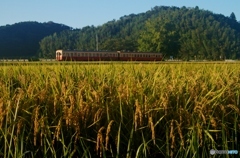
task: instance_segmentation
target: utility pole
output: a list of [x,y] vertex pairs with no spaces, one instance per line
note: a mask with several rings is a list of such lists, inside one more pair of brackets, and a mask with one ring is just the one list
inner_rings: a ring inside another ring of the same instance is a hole
[[98,37],[96,33],[96,49],[98,52]]

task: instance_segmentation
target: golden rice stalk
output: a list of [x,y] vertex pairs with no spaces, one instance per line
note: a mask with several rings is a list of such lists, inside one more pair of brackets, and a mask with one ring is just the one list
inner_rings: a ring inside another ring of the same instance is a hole
[[96,122],[100,120],[103,113],[103,111],[100,107],[96,113],[95,112],[94,118],[94,122]]
[[144,109],[145,119],[147,116],[148,107],[147,104],[147,97],[148,96],[144,95]]
[[1,98],[0,103],[0,129],[1,129],[4,118],[5,115],[5,111],[3,107],[3,102]]
[[94,89],[93,92],[91,92],[94,97],[94,98],[98,104],[100,102],[100,98],[98,94]]
[[[17,135],[19,135],[21,131],[21,129],[23,125],[23,119],[20,119],[17,124]],[[1,129],[1,125],[0,127]]]
[[32,97],[34,94],[34,84],[35,83],[31,82],[28,87],[26,93],[27,91],[27,95],[30,97]]
[[56,128],[55,127],[55,132],[53,138],[52,144],[54,144],[55,140],[55,138],[58,142],[61,129],[61,125],[62,119],[61,117],[58,122],[58,124]]
[[165,114],[167,117],[168,113],[168,107],[169,101],[168,97],[169,99],[168,94],[163,94],[166,96],[162,96],[161,99],[162,102],[161,105],[164,109]]
[[74,96],[72,95],[70,95],[69,98],[70,102],[70,106],[74,106],[75,102]]
[[104,137],[105,127],[101,127],[98,132],[97,137],[96,149],[97,155],[100,155],[98,156],[102,157],[102,147],[104,143]]
[[61,95],[66,96],[67,92],[67,90],[66,86],[64,82],[63,81],[61,87],[62,93],[63,94]]
[[39,109],[40,109],[38,105],[34,110],[34,116],[33,114],[34,118],[34,146],[36,146],[37,136],[39,129],[39,117],[38,119],[39,115]]
[[81,117],[81,119],[83,123],[82,127],[86,127],[87,124],[88,116],[92,114],[90,114],[91,108],[90,110],[91,106],[87,105],[85,105],[79,113],[80,113]]
[[73,125],[73,120],[74,122],[73,118],[74,114],[73,116],[74,103],[75,103],[74,99],[72,95],[69,96],[70,102],[70,107],[66,109],[68,109],[67,115],[68,123],[69,125]]
[[171,146],[171,151],[170,156],[173,157],[175,145],[175,140],[174,127],[174,120],[171,120],[170,128],[170,132]]
[[238,107],[232,104],[230,104],[226,106],[230,108],[233,110],[238,114],[240,115],[240,111]]
[[134,117],[135,129],[136,132],[138,125],[142,126],[143,122],[142,114],[140,105],[139,104],[137,98],[135,101],[135,113]]
[[198,122],[197,124],[197,130],[200,141],[199,146],[201,147],[203,143],[203,138],[202,134],[203,130],[202,132],[202,127]]
[[178,123],[178,121],[175,121],[177,125],[178,134],[179,134],[181,142],[181,147],[185,148],[184,147],[184,138],[182,132],[181,124]]
[[216,121],[212,116],[210,120],[211,126],[215,129],[217,129],[217,122]]
[[58,100],[57,95],[55,95],[54,98],[54,112],[53,113],[55,117],[56,115],[57,104]]
[[45,130],[44,119],[42,116],[40,120],[39,119],[41,129],[40,136],[41,147],[42,145],[43,147],[43,136],[45,133],[43,132],[45,132],[44,128]]
[[221,104],[219,105],[222,112],[225,113],[226,113],[226,111],[225,107]]
[[152,135],[152,139],[155,146],[155,137],[156,139],[155,135],[155,131],[153,122],[152,117],[151,115],[149,118],[149,126],[151,130]]
[[179,117],[180,123],[181,125],[183,123],[182,114],[183,116],[182,112],[182,108],[180,108],[179,111]]
[[25,76],[24,75],[20,75],[19,73],[18,78],[18,79],[22,85],[25,85],[26,83]]
[[114,120],[111,120],[108,125],[106,134],[105,145],[106,150],[110,150],[108,149],[109,143],[109,139],[111,128],[114,122]]
[[63,116],[65,120],[67,126],[69,126],[68,112],[68,107],[65,105],[64,104],[63,111],[64,115]]

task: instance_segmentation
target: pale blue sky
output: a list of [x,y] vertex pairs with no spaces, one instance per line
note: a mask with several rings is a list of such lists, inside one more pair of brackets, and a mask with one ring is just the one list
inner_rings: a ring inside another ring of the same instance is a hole
[[88,25],[92,25],[96,26],[101,25],[106,22],[114,19],[118,20],[121,16],[128,15],[133,13],[135,14],[145,12],[149,10],[155,6],[175,6],[180,7],[184,6],[189,7],[193,7],[197,6],[201,9],[212,11],[213,13],[222,14],[226,16],[230,16],[231,12],[234,12],[238,21],[240,21],[240,0],[83,0],[20,0],[1,0],[0,5],[0,26],[8,24],[12,24],[24,21],[32,21],[45,22],[52,21],[58,23],[64,24],[70,26],[74,28],[81,28]]

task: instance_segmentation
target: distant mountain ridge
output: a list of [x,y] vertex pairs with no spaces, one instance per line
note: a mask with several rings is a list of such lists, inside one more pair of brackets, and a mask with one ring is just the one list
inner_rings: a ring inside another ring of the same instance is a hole
[[234,13],[231,13],[229,17],[227,17],[221,14],[216,14],[210,11],[200,9],[196,6],[195,8],[180,7],[157,6],[144,13],[126,15],[117,20],[110,21],[100,26],[87,26],[81,29],[76,30],[66,31],[48,36],[41,40],[40,45],[40,56],[48,58],[54,58],[55,49],[96,50],[96,43],[98,43],[98,50],[119,51],[130,51],[161,52],[168,58],[171,56],[185,60],[212,60],[235,59],[240,59],[240,24],[236,19]]
[[30,21],[31,22],[21,22],[10,25],[0,26],[0,58],[25,58],[35,56],[37,56],[39,48],[39,44],[40,40],[46,36],[50,35],[54,33],[58,33],[64,30],[69,30],[72,28],[70,27],[62,24],[58,24],[50,21],[51,22],[42,23]]
[[125,15],[119,19],[109,21],[100,26],[87,26],[80,29],[73,29],[68,26],[51,22],[46,23],[28,22],[23,22],[12,25],[0,26],[0,58],[19,58],[35,56],[46,58],[54,58],[56,49],[84,50],[82,51],[97,50],[97,42],[98,44],[98,50],[117,51],[144,51],[161,52],[167,57],[174,56],[172,57],[187,60],[205,60],[240,59],[240,24],[232,12],[229,17],[220,14],[216,14],[210,11],[204,10],[197,7],[194,8],[180,7],[157,6],[144,13]]

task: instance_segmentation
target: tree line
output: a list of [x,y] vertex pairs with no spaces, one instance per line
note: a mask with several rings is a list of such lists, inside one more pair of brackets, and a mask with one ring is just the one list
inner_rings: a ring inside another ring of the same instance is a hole
[[39,44],[40,41],[45,37],[54,33],[59,33],[63,31],[64,30],[70,30],[72,29],[68,26],[62,24],[58,24],[50,21],[49,22],[41,23],[30,21],[26,22],[24,22],[16,23],[12,25],[0,26],[0,58],[26,58],[37,57],[40,49]]
[[[167,58],[172,57],[184,60],[193,60],[191,59],[208,60],[240,59],[240,22],[238,22],[234,13],[230,13],[230,16],[225,16],[221,14],[216,14],[210,11],[200,9],[197,6],[193,8],[181,7],[157,6],[144,13],[127,15],[123,16],[117,20],[111,20],[100,26],[87,26],[80,29],[73,29],[65,25],[56,24],[51,22],[42,24],[40,28],[36,22],[30,25],[26,23],[19,23],[20,27],[5,26],[0,28],[0,42],[0,56],[35,56],[43,58],[54,58],[56,49],[91,51],[97,50],[106,51],[122,51],[145,52],[160,52]],[[10,30],[8,32],[3,30]],[[15,36],[17,32],[18,37]]]
[[236,19],[235,14],[231,13],[229,17],[220,14],[216,14],[210,11],[203,10],[196,7],[196,8],[157,6],[146,12],[139,14],[132,14],[122,17],[118,20],[113,20],[106,23],[101,26],[88,26],[81,29],[65,31],[48,36],[41,40],[40,45],[40,56],[49,58],[53,57],[56,49],[73,49],[86,51],[91,50],[121,51],[160,52],[164,54],[167,59],[170,56],[184,60],[199,59],[213,60],[232,59],[240,59],[240,24]]

